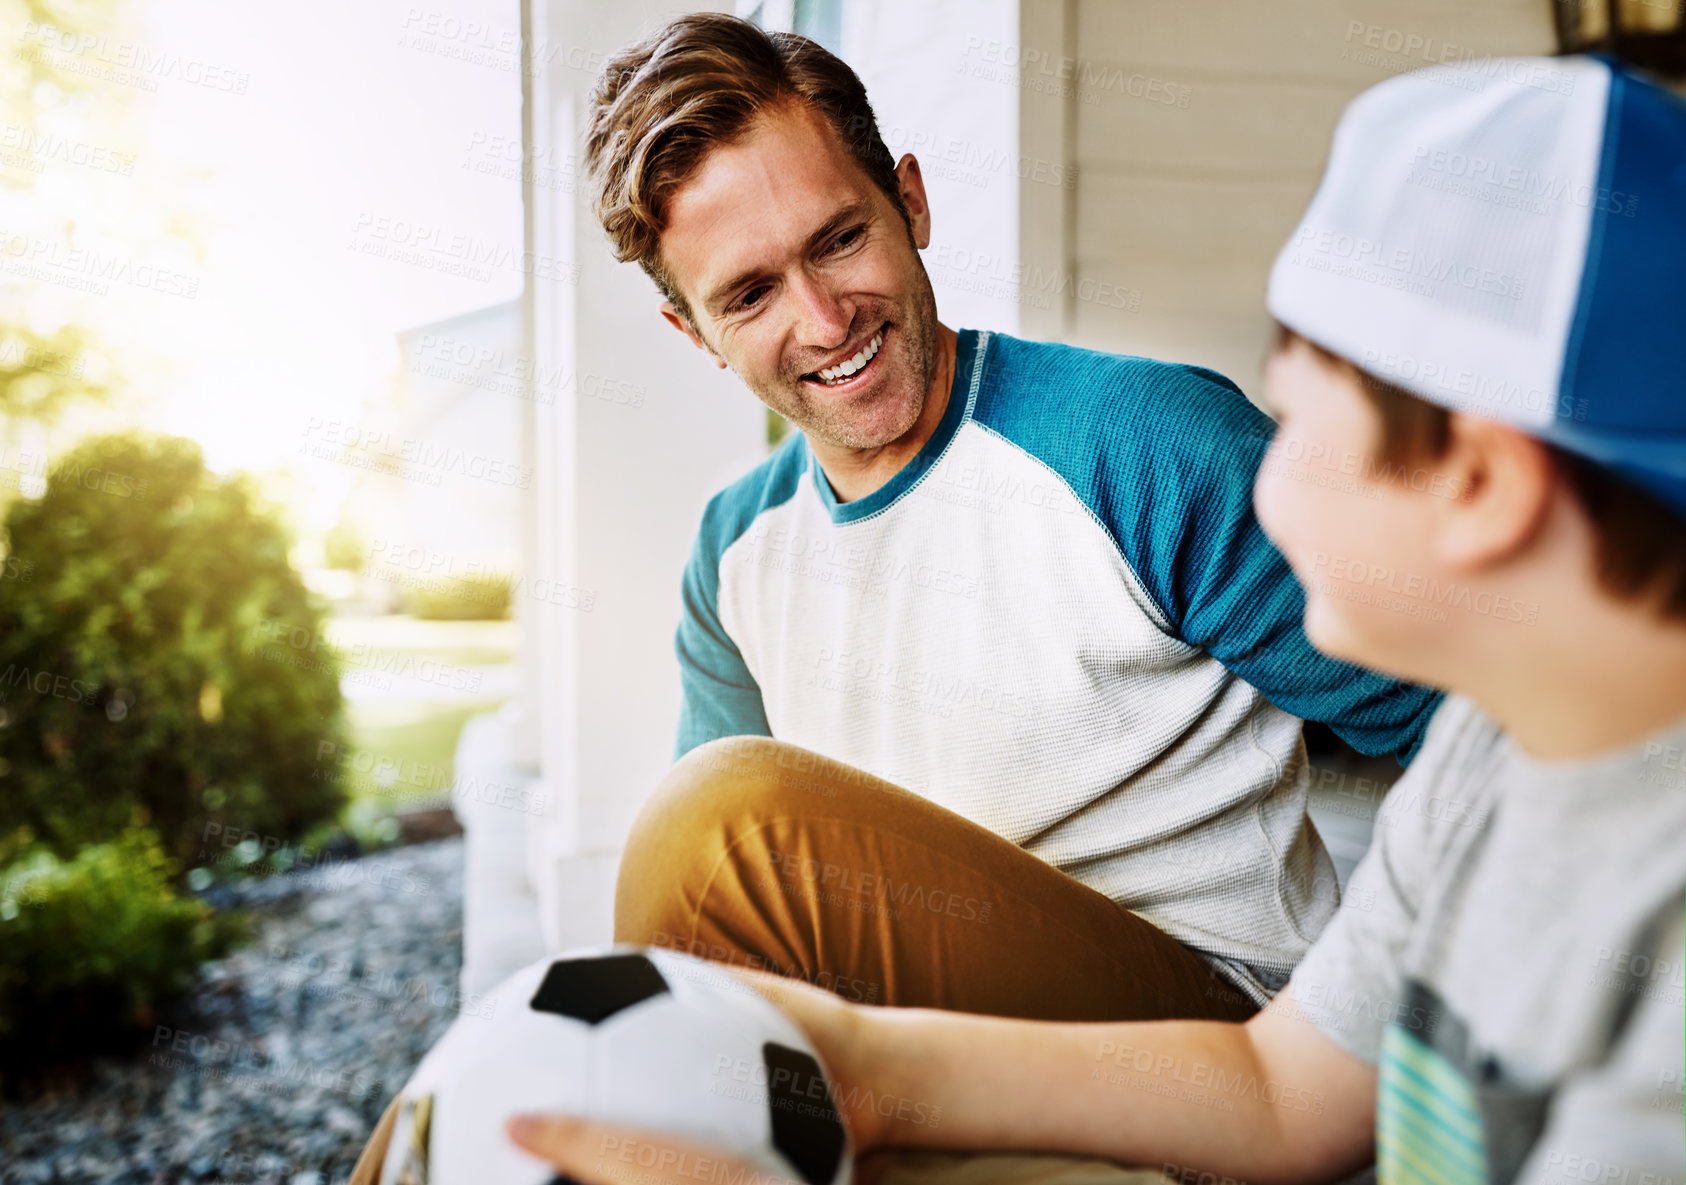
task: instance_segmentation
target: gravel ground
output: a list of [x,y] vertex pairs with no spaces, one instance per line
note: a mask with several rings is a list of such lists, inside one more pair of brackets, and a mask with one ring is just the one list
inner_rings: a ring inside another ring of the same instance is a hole
[[248,886],[235,895],[253,919],[255,940],[226,959],[207,965],[195,995],[172,1011],[135,1056],[97,1061],[75,1087],[0,1107],[0,1184],[174,1185],[177,1181],[243,1185],[328,1185],[344,1181],[382,1109],[456,1013],[462,925],[461,840],[426,843]]

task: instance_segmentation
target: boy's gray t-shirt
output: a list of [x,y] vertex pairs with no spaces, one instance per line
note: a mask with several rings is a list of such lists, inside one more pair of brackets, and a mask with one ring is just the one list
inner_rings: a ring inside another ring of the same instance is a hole
[[1450,696],[1431,722],[1422,751],[1381,805],[1373,845],[1355,872],[1341,909],[1291,976],[1293,1002],[1328,1038],[1378,1067],[1377,1154],[1382,1180],[1680,1183],[1686,1170],[1683,1142],[1683,912],[1686,908],[1686,719],[1623,752],[1584,762],[1543,762],[1528,757],[1470,701]]

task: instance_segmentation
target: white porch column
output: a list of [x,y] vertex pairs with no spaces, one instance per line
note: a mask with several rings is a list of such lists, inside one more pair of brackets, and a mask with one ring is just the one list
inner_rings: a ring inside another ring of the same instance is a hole
[[580,151],[587,94],[605,57],[646,30],[640,8],[578,0],[523,0],[529,69],[524,79],[527,235],[531,266],[524,303],[539,398],[529,405],[535,477],[530,496],[533,524],[522,608],[526,672],[522,734],[536,765],[546,810],[528,819],[526,859],[547,949],[609,940],[614,877],[620,848],[639,804],[670,764],[680,698],[673,647],[682,570],[707,496],[766,455],[763,405],[658,317],[658,292],[637,266],[615,262],[588,203]]

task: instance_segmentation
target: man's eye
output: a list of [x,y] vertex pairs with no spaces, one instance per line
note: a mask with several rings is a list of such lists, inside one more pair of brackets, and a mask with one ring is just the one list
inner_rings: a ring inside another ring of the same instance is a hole
[[855,227],[847,230],[835,238],[827,248],[827,254],[845,249],[853,244],[863,232],[863,227]]
[[746,310],[756,304],[764,294],[770,290],[770,286],[762,285],[746,291],[732,306],[732,311],[741,311]]

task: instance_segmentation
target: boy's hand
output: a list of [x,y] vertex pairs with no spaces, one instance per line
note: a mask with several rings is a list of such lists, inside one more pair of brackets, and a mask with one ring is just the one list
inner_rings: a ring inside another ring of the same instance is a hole
[[[728,1179],[762,1181],[769,1185],[782,1185],[727,1152],[656,1132],[563,1115],[523,1115],[510,1118],[507,1133],[515,1143],[583,1185],[621,1185],[634,1173],[642,1185],[694,1185],[699,1180],[713,1180],[723,1173]],[[801,981],[755,970],[722,967],[775,1004],[806,1033],[818,1052],[834,1090],[834,1098],[857,1155],[877,1144],[883,1121],[869,1106],[848,1107],[849,1102],[873,1097],[873,1091],[845,1088],[871,1085],[867,1044],[862,1040],[865,1023],[859,1009],[830,992]]]
[[805,1032],[818,1053],[832,1087],[834,1100],[858,1156],[882,1144],[888,1123],[869,1103],[884,1091],[883,1070],[874,1057],[875,1009],[850,1003],[834,993],[800,980],[733,966],[727,970],[774,1003]]
[[761,1182],[767,1185],[803,1185],[799,1182],[780,1183],[726,1152],[648,1130],[623,1127],[567,1115],[519,1115],[509,1119],[505,1130],[517,1145],[555,1167],[564,1176],[583,1185],[622,1185],[629,1177],[645,1185],[696,1185],[696,1181],[720,1179]]

